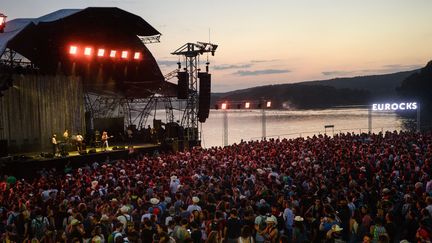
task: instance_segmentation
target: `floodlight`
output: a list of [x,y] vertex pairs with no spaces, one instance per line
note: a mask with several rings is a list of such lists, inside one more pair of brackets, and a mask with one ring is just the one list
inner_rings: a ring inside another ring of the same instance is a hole
[[92,52],[92,48],[88,47],[87,46],[84,50],[84,55],[87,56],[91,56]]
[[134,59],[138,60],[139,58],[140,60],[141,54],[140,52],[139,52],[135,52],[134,55]]
[[121,58],[125,59],[128,58],[128,51],[122,51],[121,56]]
[[271,107],[271,101],[267,101],[266,103],[266,107],[269,108]]
[[249,109],[250,107],[250,102],[246,102],[245,105],[245,109]]
[[72,46],[74,45],[70,46],[69,53],[69,54],[74,55],[78,54],[77,53],[77,49],[78,50],[77,46]]
[[116,51],[115,50],[111,50],[110,53],[110,57],[115,58],[116,56]]
[[6,18],[7,16],[1,13],[0,14],[0,33],[3,33],[6,26]]
[[227,108],[227,103],[222,103],[221,105],[221,109],[224,110],[228,109]]
[[105,55],[105,50],[103,49],[98,49],[98,51],[97,56],[102,57]]

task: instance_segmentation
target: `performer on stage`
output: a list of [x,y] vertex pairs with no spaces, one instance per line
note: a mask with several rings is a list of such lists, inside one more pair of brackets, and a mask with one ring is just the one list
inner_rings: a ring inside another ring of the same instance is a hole
[[76,137],[76,141],[77,151],[80,152],[81,152],[81,151],[83,148],[83,136],[81,134],[77,134]]
[[69,137],[69,136],[67,128],[63,134],[63,139],[64,141],[62,142],[67,143],[68,143]]
[[108,142],[109,136],[108,138],[108,133],[105,131],[103,131],[101,139],[102,143],[102,150],[105,151],[107,150],[109,146]]
[[56,134],[53,134],[52,138],[51,139],[52,146],[53,152],[53,156],[56,156],[58,152],[59,148],[58,150],[58,143],[56,138]]

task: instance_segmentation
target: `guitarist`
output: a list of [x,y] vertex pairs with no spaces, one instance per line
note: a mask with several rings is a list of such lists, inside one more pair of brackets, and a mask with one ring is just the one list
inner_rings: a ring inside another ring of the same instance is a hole
[[108,141],[109,137],[107,131],[103,131],[101,139],[102,143],[102,150],[105,151],[107,150],[109,146]]

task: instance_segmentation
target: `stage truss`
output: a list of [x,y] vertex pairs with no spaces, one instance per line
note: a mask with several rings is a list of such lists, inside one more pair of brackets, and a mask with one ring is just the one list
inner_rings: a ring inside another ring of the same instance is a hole
[[[187,43],[182,46],[175,51],[170,54],[175,55],[182,56],[184,60],[183,61],[185,66],[184,71],[188,72],[189,78],[189,88],[188,97],[186,101],[186,107],[183,113],[181,121],[181,126],[186,127],[185,139],[188,141],[193,141],[193,142],[201,140],[201,131],[198,120],[198,107],[199,103],[198,86],[198,74],[201,70],[199,66],[200,64],[200,55],[203,55],[205,53],[211,53],[213,57],[218,45],[213,44],[204,42],[198,42],[196,43]],[[208,72],[209,62],[207,57],[206,67],[206,71]]]
[[174,122],[174,109],[172,104],[173,102],[172,97],[166,97],[155,94],[147,98],[133,99],[112,97],[88,93],[85,96],[85,106],[86,112],[89,112],[92,120],[95,118],[103,118],[124,117],[126,126],[134,125],[138,128],[144,128],[149,123],[149,117],[153,117],[154,121],[157,116],[156,111],[159,109],[165,109],[165,122],[168,123]]

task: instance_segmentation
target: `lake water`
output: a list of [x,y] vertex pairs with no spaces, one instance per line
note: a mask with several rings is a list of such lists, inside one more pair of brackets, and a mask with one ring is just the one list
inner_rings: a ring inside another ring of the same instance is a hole
[[[368,113],[367,109],[328,109],[324,110],[289,111],[281,110],[265,110],[266,124],[266,138],[290,138],[311,136],[315,134],[323,134],[325,131],[324,125],[334,125],[334,132],[334,133],[345,132],[353,132],[357,133],[364,132],[368,132]],[[262,110],[227,110],[228,124],[228,144],[239,143],[242,139],[247,141],[261,139],[262,133]],[[223,146],[224,123],[224,110],[211,110],[210,115],[206,122],[202,124],[202,146],[206,148],[214,146]],[[386,112],[382,113],[374,112],[372,115],[372,131],[377,132],[391,130],[402,130],[404,119],[391,112]],[[333,131],[331,128],[327,128],[327,134],[332,135]]]

